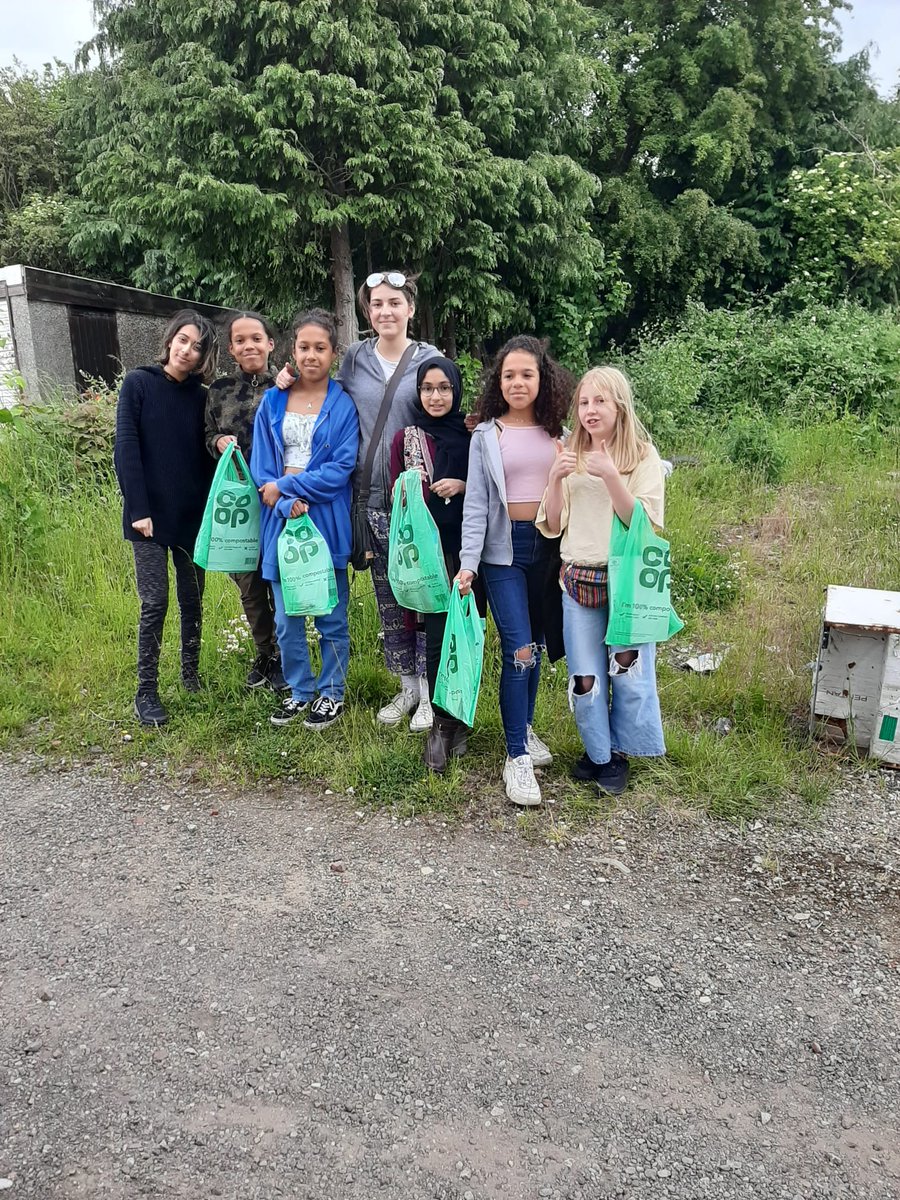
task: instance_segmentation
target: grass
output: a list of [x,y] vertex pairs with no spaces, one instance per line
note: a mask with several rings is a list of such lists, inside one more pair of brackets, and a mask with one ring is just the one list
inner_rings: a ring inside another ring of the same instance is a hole
[[[103,751],[133,778],[152,760],[187,768],[216,783],[280,780],[347,795],[353,804],[387,807],[404,816],[420,812],[458,814],[475,805],[496,814],[505,808],[499,776],[504,750],[497,705],[497,638],[489,637],[482,695],[469,755],[440,778],[423,772],[420,736],[375,725],[374,710],[392,694],[392,680],[382,664],[370,578],[358,575],[351,585],[352,658],[345,717],[326,733],[268,725],[273,698],[243,689],[250,649],[230,650],[240,611],[236,589],[226,576],[208,576],[202,669],[209,686],[200,696],[185,695],[178,685],[174,587],[162,658],[161,692],[172,716],[168,728],[143,732],[132,717],[137,606],[129,547],[122,541],[119,500],[110,478],[80,473],[64,441],[31,429],[0,426],[0,744],[72,759]],[[798,800],[815,808],[828,794],[834,761],[808,740],[807,714],[824,587],[828,582],[892,588],[900,577],[897,434],[847,419],[813,427],[775,430],[786,464],[784,482],[776,487],[726,461],[721,439],[705,434],[692,443],[696,464],[679,467],[668,483],[666,520],[677,574],[680,548],[690,577],[679,582],[685,631],[659,650],[659,685],[669,750],[665,759],[636,764],[627,804],[684,806],[735,821]],[[566,704],[565,666],[544,672],[535,723],[556,754],[555,765],[543,773],[545,791],[557,799],[552,813],[522,818],[519,828],[560,845],[584,820],[614,808],[566,776],[581,747]],[[708,677],[686,672],[678,664],[690,651],[729,648],[722,666]],[[717,573],[731,581],[723,599],[716,589]],[[733,723],[727,737],[714,731],[723,716]]]

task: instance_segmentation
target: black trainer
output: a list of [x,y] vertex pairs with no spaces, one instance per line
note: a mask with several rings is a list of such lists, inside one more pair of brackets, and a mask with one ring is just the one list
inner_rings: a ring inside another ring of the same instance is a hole
[[571,775],[579,781],[592,782],[596,780],[598,772],[604,768],[607,764],[598,764],[593,761],[585,751],[571,769]]
[[202,689],[202,682],[196,669],[182,670],[182,685],[185,690],[190,693],[199,693]]
[[282,692],[288,689],[288,685],[283,674],[281,659],[280,655],[277,654],[270,657],[266,671],[266,682],[273,692]]
[[630,772],[628,761],[625,757],[618,755],[613,755],[610,762],[600,767],[594,777],[594,781],[601,792],[613,795],[618,795],[624,792],[628,785]]
[[134,712],[141,725],[148,727],[158,727],[164,725],[168,720],[168,714],[160,701],[157,691],[139,690],[134,700]]
[[285,726],[297,719],[309,706],[309,701],[296,700],[289,696],[282,701],[280,706],[270,717],[270,723],[277,726]]
[[319,695],[312,704],[310,714],[304,721],[304,726],[311,729],[320,730],[336,721],[342,714],[344,707],[343,701],[336,701],[330,697]]
[[271,659],[269,655],[263,654],[258,654],[253,663],[246,679],[246,686],[251,689],[254,689],[268,685],[269,681],[268,670]]

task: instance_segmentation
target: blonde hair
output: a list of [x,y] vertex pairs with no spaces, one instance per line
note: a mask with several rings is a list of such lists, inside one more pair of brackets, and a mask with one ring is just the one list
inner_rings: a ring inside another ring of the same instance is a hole
[[579,396],[585,386],[593,386],[597,391],[612,398],[617,408],[615,432],[608,449],[618,471],[624,474],[633,472],[646,455],[653,440],[635,412],[631,385],[626,375],[619,369],[607,366],[596,366],[589,369],[580,380],[574,393],[570,415],[570,420],[573,431],[568,442],[568,448],[576,453],[579,470],[583,470],[584,456],[591,448],[591,436],[581,423],[579,415]]

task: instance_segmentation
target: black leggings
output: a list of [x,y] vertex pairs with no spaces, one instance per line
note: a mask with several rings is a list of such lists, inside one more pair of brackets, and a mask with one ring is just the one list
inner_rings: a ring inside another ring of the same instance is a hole
[[157,686],[160,649],[169,596],[168,555],[171,552],[176,578],[176,592],[181,618],[181,664],[183,673],[195,673],[199,660],[201,638],[204,571],[193,562],[190,554],[181,547],[168,547],[149,541],[133,542],[137,590],[141,606],[138,636],[138,681],[140,690],[156,691]]

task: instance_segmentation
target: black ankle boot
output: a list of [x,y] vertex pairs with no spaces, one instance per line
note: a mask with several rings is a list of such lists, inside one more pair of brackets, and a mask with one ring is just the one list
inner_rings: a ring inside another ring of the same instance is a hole
[[453,729],[448,721],[435,715],[432,727],[428,734],[423,755],[425,765],[430,770],[441,775],[446,769],[450,753],[451,742],[453,735]]
[[467,751],[467,741],[469,729],[464,723],[453,718],[450,723],[452,727],[449,751],[450,756],[455,758],[462,757]]

